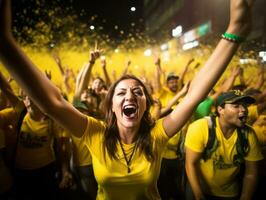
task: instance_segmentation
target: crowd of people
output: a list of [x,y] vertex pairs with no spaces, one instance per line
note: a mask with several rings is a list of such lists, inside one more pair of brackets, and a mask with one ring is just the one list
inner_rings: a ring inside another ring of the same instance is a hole
[[[251,28],[251,18],[252,0],[230,0],[230,21],[227,29],[204,66],[198,68],[197,58],[190,58],[179,74],[169,71],[165,74],[160,57],[155,58],[154,76],[150,78],[144,76],[139,78],[129,71],[131,61],[127,62],[120,77],[111,77],[107,69],[106,58],[101,59],[102,51],[96,47],[90,54],[89,61],[77,73],[64,66],[59,55],[55,53],[51,56],[57,65],[63,79],[63,86],[55,85],[52,81],[53,73],[49,71],[41,72],[21,49],[12,35],[11,26],[11,0],[1,0],[0,5],[0,59],[12,78],[8,79],[0,71],[0,199],[110,199],[117,200],[126,198],[131,200],[157,199],[170,200],[174,199],[199,200],[244,200],[259,199],[264,193],[263,188],[266,179],[264,158],[266,143],[266,105],[265,64],[259,60],[256,66],[259,75],[247,80],[244,75],[246,69],[240,65],[233,67],[226,77],[219,81],[219,85],[215,85],[221,77],[242,41],[248,36]],[[97,64],[101,65],[103,77],[93,75],[93,67]],[[14,92],[11,84],[14,80],[21,89],[18,93]],[[196,75],[190,80],[186,78],[189,72]]]

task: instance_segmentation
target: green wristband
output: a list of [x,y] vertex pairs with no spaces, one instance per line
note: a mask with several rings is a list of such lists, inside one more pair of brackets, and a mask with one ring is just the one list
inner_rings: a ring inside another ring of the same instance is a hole
[[225,33],[222,35],[222,39],[223,38],[230,41],[238,43],[240,43],[246,40],[244,39],[246,38],[239,36],[238,36],[234,34],[229,33]]

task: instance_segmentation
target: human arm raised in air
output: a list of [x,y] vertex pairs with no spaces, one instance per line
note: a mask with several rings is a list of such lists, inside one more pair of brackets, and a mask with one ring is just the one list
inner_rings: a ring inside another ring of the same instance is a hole
[[5,67],[23,90],[34,102],[41,110],[64,127],[66,129],[72,133],[74,133],[76,137],[81,137],[85,130],[87,126],[87,121],[86,116],[81,113],[77,110],[61,96],[60,90],[40,71],[21,49],[16,43],[14,38],[11,32],[11,0],[2,0],[0,7],[0,58]]
[[[239,43],[233,42],[223,39],[221,39],[214,51],[205,64],[196,75],[192,81],[188,92],[181,103],[175,108],[171,114],[164,118],[163,124],[166,134],[171,137],[182,128],[182,127],[188,120],[192,114],[196,106],[206,97],[209,92],[214,86],[219,79],[237,50],[239,46]],[[230,0],[230,20],[229,25],[226,31],[228,33],[234,34],[242,37],[246,37],[250,31],[251,27],[251,11],[253,0]]]

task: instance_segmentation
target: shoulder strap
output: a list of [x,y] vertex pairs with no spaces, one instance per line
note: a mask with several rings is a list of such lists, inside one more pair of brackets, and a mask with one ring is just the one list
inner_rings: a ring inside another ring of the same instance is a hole
[[218,141],[216,139],[216,125],[215,116],[209,116],[204,118],[208,121],[208,140],[205,148],[202,154],[203,159],[204,161],[208,160],[211,156],[211,154],[215,151],[218,146]]
[[236,147],[237,153],[234,157],[233,160],[234,164],[236,164],[238,166],[244,162],[245,161],[244,158],[247,154],[249,150],[248,133],[254,130],[245,125],[244,127],[238,128],[237,129],[237,136]]
[[180,137],[177,145],[178,149],[177,147],[177,151],[176,153],[180,160],[184,161],[185,159],[185,147],[184,142],[185,144],[185,139],[186,135],[182,129],[181,130],[179,134],[180,134]]

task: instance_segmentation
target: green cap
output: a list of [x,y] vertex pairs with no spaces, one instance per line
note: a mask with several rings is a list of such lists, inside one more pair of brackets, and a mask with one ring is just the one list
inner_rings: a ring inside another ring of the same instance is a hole
[[217,102],[217,106],[220,106],[224,104],[231,104],[236,103],[240,101],[246,103],[246,104],[250,104],[255,103],[255,99],[250,96],[246,95],[245,95],[239,90],[232,90],[227,92],[221,93],[218,97]]

